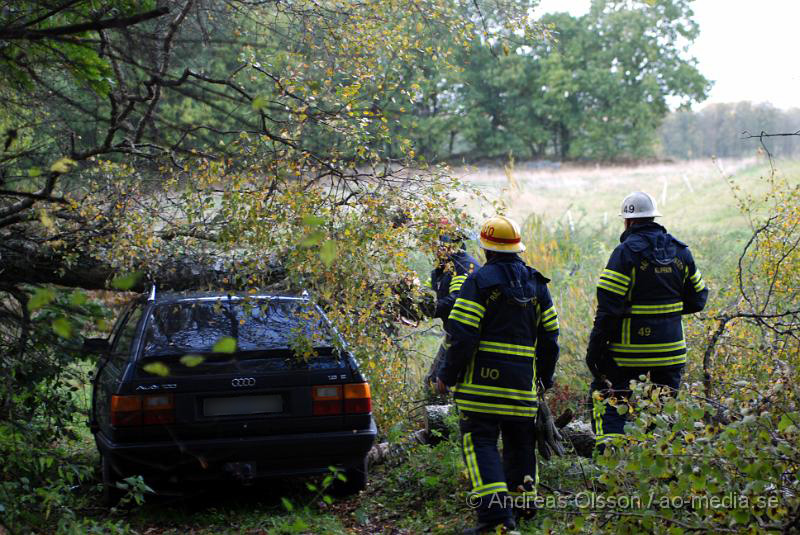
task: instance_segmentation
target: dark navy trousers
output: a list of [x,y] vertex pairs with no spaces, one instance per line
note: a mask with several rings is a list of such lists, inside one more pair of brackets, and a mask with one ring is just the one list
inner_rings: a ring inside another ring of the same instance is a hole
[[[612,396],[618,399],[629,399],[631,395],[630,380],[639,380],[639,376],[649,374],[653,383],[669,387],[676,393],[679,388],[684,367],[683,365],[676,366],[645,368],[635,368],[617,367],[606,375],[612,386],[611,390],[606,383],[596,380],[591,384],[589,404],[591,409],[592,419],[592,428],[596,438],[596,445],[602,448],[602,445],[616,437],[624,435],[624,426],[627,419],[627,414],[620,415],[616,407],[604,402]],[[593,392],[599,392],[602,399],[598,400],[594,399]]]
[[[537,482],[534,431],[534,421],[531,417],[513,420],[497,418],[493,415],[462,411],[460,415],[460,427],[462,438],[462,451],[472,486],[472,491],[468,499],[469,506],[477,510],[479,522],[500,523],[512,517],[514,507],[533,506]],[[498,449],[498,439],[502,435],[503,448],[502,457]]]

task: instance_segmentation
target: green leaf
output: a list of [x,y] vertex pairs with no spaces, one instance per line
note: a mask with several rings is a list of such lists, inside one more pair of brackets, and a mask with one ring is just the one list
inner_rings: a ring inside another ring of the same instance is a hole
[[323,232],[318,231],[314,231],[309,233],[304,236],[300,243],[301,247],[311,247],[318,244],[322,241],[325,236]]
[[42,209],[39,213],[39,218],[42,225],[48,229],[53,230],[55,226],[55,224],[53,220],[47,212],[46,210]]
[[441,479],[437,476],[431,476],[431,475],[424,477],[422,480],[423,485],[429,487],[434,487],[439,484],[440,480]]
[[29,312],[33,312],[48,304],[55,299],[56,294],[54,290],[50,288],[39,288],[29,300],[27,304],[27,308]]
[[294,509],[294,507],[290,500],[282,496],[281,501],[283,506],[288,512],[292,512]]
[[695,420],[699,420],[703,418],[705,411],[700,407],[691,407],[689,411],[689,414],[691,418]]
[[325,503],[329,505],[330,505],[334,502],[333,501],[330,495],[323,495],[322,498]]
[[618,414],[623,415],[627,414],[629,409],[628,405],[623,403],[616,406],[616,411],[617,409]]
[[197,355],[186,355],[180,358],[180,363],[187,367],[195,367],[205,361],[205,357]]
[[33,167],[28,170],[28,176],[32,178],[36,177],[41,176],[42,172],[40,168],[36,167]]
[[70,295],[69,302],[71,306],[79,307],[86,303],[88,299],[87,295],[83,291],[77,290]]
[[120,276],[112,280],[111,285],[113,288],[124,291],[129,290],[135,285],[142,276],[142,272],[133,272]]
[[232,353],[236,351],[236,339],[231,337],[222,337],[213,345],[212,351],[216,353]]
[[69,320],[66,317],[62,316],[55,319],[52,323],[52,328],[55,333],[63,338],[69,339],[72,334],[72,326]]
[[733,514],[734,520],[739,524],[743,525],[748,524],[751,518],[750,511],[743,509],[734,509]]
[[312,216],[305,216],[302,220],[304,226],[311,227],[316,227],[322,225],[325,221],[325,219],[320,217],[311,215]]
[[162,362],[154,362],[144,365],[142,368],[145,372],[163,377],[169,376],[169,367]]
[[783,432],[785,431],[794,424],[787,414],[781,414],[781,418],[778,424],[778,432]]
[[265,107],[267,103],[267,99],[263,97],[259,96],[255,98],[254,98],[251,104],[252,108],[257,111],[260,110]]
[[337,242],[334,240],[328,240],[322,244],[319,253],[320,258],[326,267],[330,267],[336,257],[337,253]]
[[52,172],[62,174],[68,173],[72,167],[76,165],[75,161],[71,159],[66,157],[62,157],[51,165],[50,170]]

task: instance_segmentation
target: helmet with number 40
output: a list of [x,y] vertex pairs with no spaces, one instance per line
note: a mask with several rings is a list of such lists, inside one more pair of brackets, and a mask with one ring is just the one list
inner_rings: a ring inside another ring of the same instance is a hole
[[516,222],[503,216],[496,216],[487,220],[483,225],[481,230],[479,242],[481,247],[485,250],[506,253],[517,253],[525,251],[525,246],[522,242],[519,226]]

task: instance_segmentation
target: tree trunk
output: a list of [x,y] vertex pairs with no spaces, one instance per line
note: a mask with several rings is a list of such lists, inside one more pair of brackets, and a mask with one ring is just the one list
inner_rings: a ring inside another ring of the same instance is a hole
[[[45,246],[34,245],[31,241],[10,239],[0,244],[0,271],[5,285],[34,284],[49,284],[93,290],[107,289],[114,278],[125,274],[109,264],[82,252],[78,246],[64,253]],[[154,283],[161,289],[177,291],[212,287],[217,288],[230,287],[231,283],[223,279],[230,278],[231,258],[201,252],[182,256],[163,257],[155,260],[129,290],[143,292]],[[266,284],[272,284],[285,278],[286,272],[273,260],[265,273]]]

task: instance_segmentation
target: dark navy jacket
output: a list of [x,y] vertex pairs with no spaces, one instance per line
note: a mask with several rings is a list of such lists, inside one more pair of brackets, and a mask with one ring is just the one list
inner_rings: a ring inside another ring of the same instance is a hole
[[537,408],[536,381],[540,378],[546,388],[552,386],[554,370],[559,351],[557,340],[559,332],[558,317],[546,285],[548,280],[514,254],[503,254],[494,257],[464,282],[448,319],[449,349],[439,376],[447,386],[454,386],[454,398],[459,410],[493,415],[506,419],[535,418]]
[[460,250],[450,256],[447,263],[434,269],[431,274],[431,286],[436,293],[436,306],[434,317],[442,319],[446,323],[461,286],[468,276],[482,266],[479,262],[463,250]]
[[610,367],[646,368],[666,366],[680,366],[686,363],[687,349],[680,315],[698,312],[704,308],[709,293],[687,245],[673,237],[661,225],[651,222],[632,226],[621,235],[620,243],[613,252],[599,280],[597,290],[598,308],[587,352],[587,364],[596,376]]

